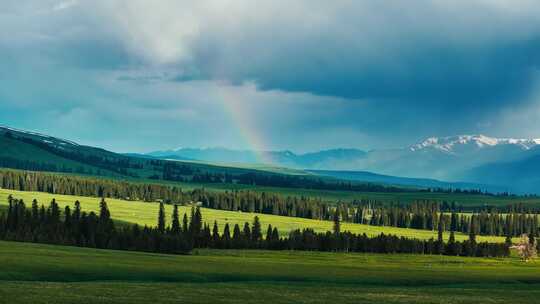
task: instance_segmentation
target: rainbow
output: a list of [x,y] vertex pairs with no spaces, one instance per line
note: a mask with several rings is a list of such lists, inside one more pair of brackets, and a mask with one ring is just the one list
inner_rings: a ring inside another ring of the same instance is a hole
[[241,92],[241,90],[234,90],[227,86],[224,86],[219,89],[221,97],[221,101],[225,112],[227,113],[238,130],[245,144],[253,150],[256,154],[257,162],[264,164],[272,164],[272,159],[267,150],[267,148],[263,141],[263,136],[258,133],[256,123],[252,114],[247,111],[245,104],[249,102]]

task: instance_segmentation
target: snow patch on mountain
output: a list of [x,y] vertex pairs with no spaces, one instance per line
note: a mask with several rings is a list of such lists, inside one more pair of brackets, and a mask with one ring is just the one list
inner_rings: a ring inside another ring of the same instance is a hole
[[426,149],[433,149],[452,154],[455,153],[457,148],[464,147],[470,147],[478,149],[503,145],[511,145],[516,146],[523,150],[528,150],[540,144],[540,139],[527,139],[505,138],[496,138],[483,135],[457,135],[459,136],[439,137],[431,137],[417,144],[410,146],[410,151],[418,151]]

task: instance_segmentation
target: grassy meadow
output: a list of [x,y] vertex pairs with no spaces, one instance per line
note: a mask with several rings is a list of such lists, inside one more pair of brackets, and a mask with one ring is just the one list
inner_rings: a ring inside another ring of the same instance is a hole
[[[324,221],[291,217],[219,210],[202,208],[203,220],[212,225],[215,220],[219,223],[221,232],[226,223],[233,225],[237,223],[242,225],[246,222],[252,222],[255,215],[259,216],[264,232],[268,224],[277,227],[282,235],[286,235],[293,229],[311,228],[319,232],[331,231],[333,226],[332,221]],[[138,201],[129,201],[114,199],[107,199],[108,206],[114,220],[121,222],[134,223],[142,225],[154,226],[157,224],[158,204]],[[67,205],[73,207],[75,201],[80,200],[83,211],[98,211],[100,199],[96,198],[51,194],[39,192],[28,192],[0,189],[0,208],[7,205],[7,197],[11,194],[14,198],[23,199],[29,207],[33,199],[37,199],[40,204],[48,205],[54,197],[62,209]],[[437,238],[437,231],[433,231],[391,227],[385,227],[348,223],[342,223],[342,230],[357,233],[365,233],[371,236],[382,233],[422,239]],[[477,241],[504,242],[504,237],[490,236],[478,236]],[[190,214],[191,206],[182,206],[178,208],[181,216],[185,213]],[[456,232],[456,240],[465,240],[468,235]],[[173,206],[165,205],[167,217],[171,216]],[[443,237],[448,238],[448,233]]]
[[0,241],[0,258],[2,265],[0,276],[0,302],[14,304],[25,303],[259,303],[472,303],[535,303],[540,296],[540,262],[525,263],[513,258],[502,259],[412,255],[347,254],[342,253],[197,250],[191,255],[166,255],[93,249]]

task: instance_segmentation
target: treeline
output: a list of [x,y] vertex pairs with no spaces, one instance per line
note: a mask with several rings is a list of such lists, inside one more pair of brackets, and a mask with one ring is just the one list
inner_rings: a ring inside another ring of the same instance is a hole
[[166,185],[138,183],[104,179],[7,170],[0,170],[0,187],[10,189],[25,191],[37,191],[58,194],[116,198],[128,200],[157,201],[174,204],[184,204],[197,201],[204,207],[222,210],[250,212],[322,220],[331,220],[336,212],[342,221],[380,226],[388,226],[417,229],[436,230],[441,220],[443,231],[456,231],[481,235],[518,236],[524,233],[538,235],[538,215],[521,205],[507,206],[505,214],[495,208],[485,208],[474,213],[462,214],[464,208],[458,204],[425,200],[404,205],[400,204],[385,204],[370,200],[355,200],[348,203],[328,203],[316,198],[300,196],[284,196],[262,192],[240,191],[211,192],[200,189],[184,192],[178,187]]
[[407,205],[395,204],[387,205],[368,200],[355,200],[349,203],[328,204],[318,199],[303,197],[285,197],[273,194],[238,191],[211,193],[200,190],[196,190],[191,193],[192,200],[202,203],[204,207],[223,210],[250,212],[324,220],[331,220],[335,212],[339,214],[341,221],[379,226],[388,226],[414,229],[437,230],[440,221],[444,231],[456,231],[466,233],[473,232],[480,235],[518,236],[524,233],[537,236],[539,232],[538,215],[522,206],[508,206],[506,214],[501,214],[495,207],[475,213],[464,214],[462,207],[457,205],[430,201],[417,201]]
[[189,201],[189,195],[182,192],[180,188],[174,186],[129,182],[116,180],[96,178],[51,174],[36,172],[8,170],[0,170],[0,187],[2,188],[23,191],[32,191],[45,192],[53,194],[71,195],[115,198],[129,200],[155,201],[164,200],[167,202],[180,203]]
[[10,157],[0,157],[0,167],[17,169],[24,170],[38,171],[61,172],[69,172],[67,171],[73,172],[73,169],[65,167],[59,169],[57,165],[48,163],[32,161],[28,160],[22,160]]
[[190,217],[185,213],[181,221],[175,204],[170,226],[166,224],[165,206],[160,202],[156,227],[140,227],[136,224],[119,228],[115,226],[105,200],[101,200],[99,213],[81,211],[80,202],[75,202],[73,210],[67,205],[63,212],[54,199],[47,208],[34,200],[28,209],[22,200],[13,199],[10,195],[7,215],[0,214],[0,239],[9,240],[124,250],[166,253],[187,253],[194,248],[297,250],[347,252],[403,253],[501,257],[509,255],[509,244],[477,243],[473,233],[468,241],[456,242],[452,231],[449,241],[445,245],[440,229],[438,239],[425,241],[381,234],[375,237],[353,234],[349,232],[341,232],[339,216],[334,216],[334,232],[316,233],[311,229],[298,230],[292,231],[288,237],[280,237],[277,228],[269,225],[264,236],[258,217],[254,217],[252,225],[246,222],[242,229],[237,223],[232,230],[227,222],[220,234],[218,223],[214,221],[213,228],[203,222],[200,208],[192,208]]
[[495,208],[484,209],[479,212],[471,213],[460,213],[462,208],[444,208],[439,202],[415,202],[409,205],[385,206],[372,207],[368,204],[361,204],[354,207],[352,211],[347,209],[341,216],[347,217],[353,222],[379,226],[386,226],[430,230],[436,230],[440,223],[445,231],[456,231],[466,233],[474,233],[479,235],[516,236],[527,234],[538,236],[539,230],[538,214],[519,205],[506,207],[506,213],[502,214]]
[[101,201],[99,214],[81,211],[80,202],[75,202],[73,210],[68,206],[62,211],[54,199],[46,209],[44,205],[39,206],[37,201],[33,201],[31,207],[27,208],[23,200],[15,200],[10,197],[7,216],[0,215],[0,238],[6,240],[80,246],[84,247],[169,253],[187,253],[192,249],[192,245],[183,234],[166,233],[158,228],[142,227],[137,226],[117,228],[112,220],[105,200]]

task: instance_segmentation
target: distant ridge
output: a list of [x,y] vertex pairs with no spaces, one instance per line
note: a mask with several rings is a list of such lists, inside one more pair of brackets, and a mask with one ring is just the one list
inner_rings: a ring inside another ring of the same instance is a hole
[[[525,158],[530,160],[529,167],[535,166],[536,155],[540,155],[540,138],[504,138],[492,137],[480,134],[440,137],[430,137],[408,146],[392,149],[378,149],[366,151],[355,149],[332,149],[301,154],[288,151],[274,151],[266,152],[271,165],[289,167],[298,169],[332,171],[360,171],[375,172],[381,175],[452,182],[463,182],[471,184],[490,184],[505,189],[517,189],[521,192],[529,192],[540,193],[540,188],[530,181],[540,179],[540,171],[529,173],[526,181],[520,178],[518,172],[523,172]],[[187,158],[203,161],[237,162],[255,164],[259,162],[254,151],[246,150],[235,150],[222,148],[188,149],[184,148],[175,150],[154,152],[149,154],[155,157],[165,157]]]
[[481,189],[493,192],[540,193],[540,139],[495,138],[482,135],[465,135],[437,138],[433,137],[405,148],[364,151],[357,149],[333,149],[301,154],[288,151],[267,151],[271,164],[259,164],[257,153],[247,150],[232,150],[224,148],[185,148],[168,151],[159,151],[147,154],[120,154],[94,147],[82,145],[75,142],[35,132],[30,132],[0,125],[0,161],[6,164],[11,163],[22,169],[112,176],[116,175],[154,179],[162,177],[163,172],[153,167],[150,159],[163,159],[181,162],[192,167],[215,172],[264,172],[270,174],[302,175],[400,186]]

